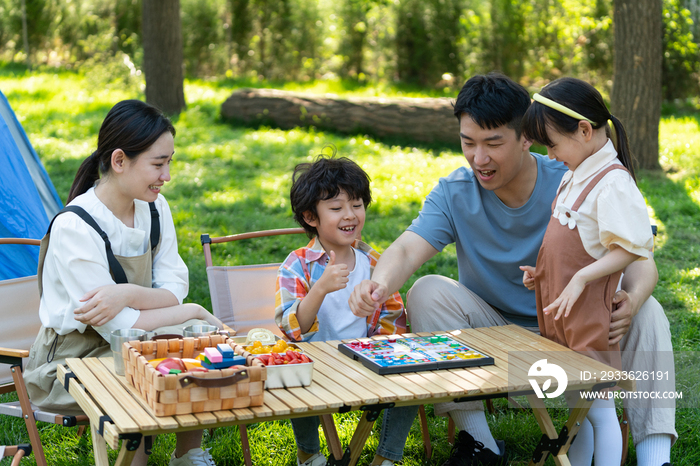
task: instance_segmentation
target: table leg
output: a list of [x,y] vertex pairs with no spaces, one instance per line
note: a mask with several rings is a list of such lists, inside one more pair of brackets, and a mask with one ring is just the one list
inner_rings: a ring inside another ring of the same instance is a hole
[[431,442],[428,425],[427,417],[424,405],[421,405],[419,411],[419,415],[421,426],[421,431],[423,439],[424,445],[424,453],[427,459],[430,459],[432,456],[432,447]]
[[578,400],[576,405],[570,414],[567,422],[561,433],[557,433],[553,423],[547,411],[543,400],[534,395],[528,395],[527,398],[532,408],[536,419],[544,435],[537,448],[535,453],[529,464],[531,466],[540,466],[544,464],[547,457],[551,452],[556,466],[571,466],[566,454],[571,444],[572,439],[576,436],[582,422],[592,404],[592,400],[587,400],[582,398]]
[[[109,461],[107,453],[107,448],[105,440],[99,432],[94,422],[90,424],[92,438],[94,457],[96,466],[109,466]],[[122,448],[126,448],[123,445]]]
[[371,411],[365,411],[362,416],[361,420],[360,420],[350,443],[350,457],[349,466],[355,466],[360,456],[367,439],[370,435],[376,418],[373,416]]
[[565,444],[561,447],[560,453],[567,453],[573,439],[577,434],[589,410],[593,403],[593,400],[588,400],[584,398],[580,398],[571,412],[568,420],[566,424],[569,434],[569,438]]
[[320,415],[321,422],[328,446],[331,454],[336,461],[342,460],[343,452],[334,422],[332,414]]
[[121,447],[119,454],[116,461],[115,466],[129,466],[132,462],[133,459],[137,452],[137,450],[133,450],[129,451],[126,446],[126,441],[124,440]]

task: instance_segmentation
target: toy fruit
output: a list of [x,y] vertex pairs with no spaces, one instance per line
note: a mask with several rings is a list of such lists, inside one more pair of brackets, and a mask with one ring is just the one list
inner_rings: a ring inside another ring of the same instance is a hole
[[257,357],[265,366],[285,365],[309,363],[312,361],[304,353],[300,353],[298,349],[293,350],[290,348],[285,351],[287,352],[279,353],[273,352],[269,354],[262,354],[257,356]]

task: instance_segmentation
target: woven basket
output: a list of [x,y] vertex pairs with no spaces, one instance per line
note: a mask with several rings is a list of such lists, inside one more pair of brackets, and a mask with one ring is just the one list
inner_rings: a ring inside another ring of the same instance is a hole
[[[156,416],[168,416],[259,406],[263,404],[264,388],[266,377],[266,367],[254,357],[221,334],[197,338],[179,338],[150,341],[132,341],[124,343],[123,352],[126,379],[144,398]],[[192,373],[164,375],[155,369],[148,361],[158,358],[176,357],[181,358],[193,358],[204,351],[205,347],[215,347],[220,343],[228,343],[237,354],[245,356],[247,368],[240,370],[226,369]]]

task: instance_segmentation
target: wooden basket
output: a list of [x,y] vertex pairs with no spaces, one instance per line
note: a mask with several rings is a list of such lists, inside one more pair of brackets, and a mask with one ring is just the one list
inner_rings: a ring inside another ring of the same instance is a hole
[[[266,377],[266,367],[254,357],[222,335],[213,335],[199,338],[177,338],[167,340],[163,339],[152,341],[132,341],[124,343],[123,352],[126,379],[144,398],[156,416],[167,416],[259,406],[263,404],[264,388]],[[148,361],[158,358],[176,357],[181,358],[193,358],[204,351],[205,347],[215,347],[220,343],[228,343],[237,354],[246,356],[246,368],[240,370],[226,369],[192,373],[164,375],[155,369]]]

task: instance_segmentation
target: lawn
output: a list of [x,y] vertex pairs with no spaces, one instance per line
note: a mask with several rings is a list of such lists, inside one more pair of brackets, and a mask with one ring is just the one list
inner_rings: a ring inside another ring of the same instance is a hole
[[[346,136],[312,130],[282,130],[266,128],[235,127],[219,119],[219,107],[233,90],[234,82],[187,81],[185,91],[188,108],[176,120],[175,157],[171,169],[173,180],[162,190],[172,209],[178,236],[180,253],[190,269],[190,300],[211,307],[199,235],[205,233],[218,236],[254,230],[294,226],[288,200],[292,168],[334,145],[338,153],[356,160],[371,175],[374,200],[369,210],[363,238],[382,252],[415,218],[426,195],[440,178],[465,163],[457,147],[428,147],[409,144],[388,144],[359,134]],[[656,241],[656,257],[660,278],[655,295],[664,306],[671,324],[674,348],[690,355],[700,350],[700,319],[697,308],[697,295],[700,284],[700,112],[673,112],[663,117],[660,136],[662,173],[640,173],[639,184],[660,231]],[[98,128],[112,104],[124,98],[144,98],[140,90],[115,83],[95,82],[70,72],[33,72],[0,68],[0,88],[9,100],[64,202],[79,163],[94,150]],[[488,416],[495,436],[505,440],[514,460],[525,463],[540,435],[533,415],[509,409],[505,402],[497,401],[496,414]],[[293,465],[295,449],[291,429],[287,421],[255,424],[249,431],[254,464]],[[215,261],[221,265],[281,261],[291,249],[299,246],[303,238],[290,238],[251,240],[233,246],[217,247]],[[50,464],[80,465],[93,463],[89,434],[77,439],[74,430],[41,424],[41,432]],[[681,438],[671,452],[674,466],[700,464],[700,411],[684,407],[677,410],[677,429]],[[218,466],[242,464],[237,428],[225,428],[205,437],[205,446],[211,449]],[[420,269],[415,277],[435,272],[457,278],[457,262],[454,247],[449,247]],[[435,417],[428,408],[435,451],[432,464],[441,464],[449,454],[445,419]],[[29,442],[22,422],[2,419],[0,423],[0,443]],[[416,421],[406,447],[404,465],[420,465],[424,460],[419,429]],[[174,436],[160,436],[154,446],[151,464],[165,465],[174,446]],[[354,413],[336,416],[341,442],[347,445],[357,417]],[[360,88],[339,92],[342,86],[329,86],[334,92],[367,95],[398,92],[391,88]],[[676,389],[684,391],[687,407],[699,380],[686,377]],[[376,435],[370,438],[359,464],[368,464],[376,447]],[[328,85],[315,83],[306,89],[328,91]],[[693,370],[679,367],[679,378]],[[627,464],[636,464],[633,448]],[[287,88],[298,90],[305,87],[296,83]],[[404,297],[413,279],[401,291]]]

